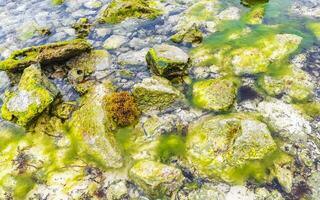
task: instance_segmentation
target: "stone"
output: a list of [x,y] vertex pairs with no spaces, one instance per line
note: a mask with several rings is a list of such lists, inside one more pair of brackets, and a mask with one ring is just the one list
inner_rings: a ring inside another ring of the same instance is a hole
[[1,109],[2,117],[7,120],[17,120],[16,122],[21,125],[25,125],[45,110],[54,100],[59,93],[55,85],[44,75],[42,73],[39,67],[35,65],[31,65],[31,66],[25,69],[20,80],[17,91],[12,92],[8,91],[6,92],[6,96],[4,104]]
[[108,200],[119,200],[125,198],[128,194],[128,189],[126,185],[126,182],[122,180],[120,180],[120,181],[116,183],[111,185],[108,187],[106,192],[106,196]]
[[311,30],[317,39],[320,40],[320,23],[316,22],[311,23],[307,24],[308,29]]
[[303,116],[300,112],[291,105],[279,100],[275,99],[271,99],[268,101],[264,101],[258,104],[257,110],[261,114],[272,129],[278,133],[281,138],[286,139],[287,142],[292,142],[298,145],[302,145],[306,144],[307,135],[311,134],[311,128],[310,124]]
[[137,84],[133,86],[133,94],[140,109],[144,111],[151,110],[155,110],[159,109],[162,110],[166,108],[176,101],[180,99],[181,99],[182,95],[177,89],[173,87],[169,81],[161,77],[155,76],[150,77],[152,78],[147,78],[142,81],[142,82]]
[[231,187],[229,192],[226,195],[226,196],[225,200],[255,200],[255,196],[254,193],[244,186],[235,186]]
[[320,198],[320,190],[319,186],[320,182],[320,172],[316,171],[314,171],[311,175],[308,180],[308,184],[310,187],[312,193],[311,198],[312,200],[316,200]]
[[236,96],[236,87],[235,83],[231,80],[223,79],[207,79],[209,80],[198,81],[193,84],[192,91],[192,100],[195,105],[201,108],[202,108],[215,111],[225,111],[229,109],[233,104],[235,100]]
[[261,24],[263,20],[265,12],[265,5],[259,5],[257,6],[252,7],[248,13],[246,13],[245,17],[244,15],[245,22],[248,24]]
[[99,22],[101,23],[105,23],[116,24],[130,18],[131,18],[154,19],[160,15],[161,15],[161,11],[157,6],[157,2],[153,0],[112,0],[109,4],[107,8],[103,11],[101,17],[99,18]]
[[63,62],[71,58],[79,55],[83,53],[91,50],[91,45],[87,41],[80,39],[75,40],[67,41],[38,46],[35,46],[15,51],[10,55],[8,59],[0,61],[0,70],[8,70],[23,69],[33,64],[40,63],[41,65],[45,65],[58,62]]
[[138,51],[130,51],[126,53],[123,53],[118,56],[118,63],[120,63],[122,65],[147,65],[146,60],[145,58],[147,53],[149,49],[147,48],[145,48]]
[[264,157],[277,149],[276,143],[274,141],[266,124],[255,119],[241,114],[225,116],[208,116],[200,118],[189,127],[186,140],[187,158],[190,165],[194,167],[202,176],[215,179],[221,179],[228,182],[232,182],[237,181],[233,174],[236,169],[247,164],[251,161],[258,161],[264,159]]
[[200,29],[195,23],[194,25],[190,27],[187,29],[183,29],[181,30],[170,38],[173,42],[178,43],[184,42],[189,43],[201,43],[203,39],[203,34]]
[[265,75],[261,77],[258,81],[259,86],[269,95],[275,97],[281,95],[287,95],[290,102],[296,102],[307,101],[313,97],[314,84],[312,82],[310,75],[304,71],[298,68],[294,68],[291,66],[286,67],[293,70],[289,72],[280,76],[273,76]]
[[92,160],[96,160],[101,166],[109,168],[119,168],[123,166],[123,161],[120,150],[117,145],[114,137],[111,131],[115,128],[115,124],[107,116],[104,104],[104,100],[105,96],[113,92],[112,84],[107,81],[91,88],[86,95],[82,97],[80,109],[75,111],[68,123],[69,131],[72,137],[76,138],[75,145],[77,145],[77,154],[84,157],[88,155],[90,156]]
[[182,173],[179,169],[158,162],[146,160],[141,160],[134,164],[132,168],[129,171],[129,176],[132,181],[139,186],[148,194],[153,197],[160,197],[164,195],[170,196],[182,186],[184,179]]
[[87,18],[80,18],[77,22],[72,25],[72,28],[76,29],[75,30],[75,31],[77,38],[83,38],[87,37],[90,33],[91,26],[93,26],[89,23],[89,19]]
[[122,45],[127,41],[126,37],[119,35],[113,35],[111,36],[107,39],[105,41],[103,45],[104,48],[107,49],[116,49],[120,47]]
[[179,200],[204,200],[202,199],[211,200],[225,200],[225,195],[224,191],[220,191],[222,190],[217,186],[212,184],[205,183],[207,184],[204,184],[199,188],[194,189],[189,192],[187,191],[190,189],[183,189],[179,191],[178,195],[177,195]]
[[293,172],[290,170],[293,168],[292,163],[293,165],[293,160],[290,156],[283,154],[285,155],[283,155],[275,160],[274,162],[274,166],[271,172],[277,179],[279,183],[282,187],[287,193],[290,193],[292,188],[293,182]]
[[84,5],[86,7],[90,9],[96,9],[101,7],[102,6],[102,2],[97,0],[91,0],[87,1]]
[[146,56],[146,60],[148,64],[148,65],[154,74],[168,78],[173,78],[178,76],[182,76],[186,74],[186,71],[189,66],[190,62],[189,56],[181,49],[177,47],[170,45],[164,44],[160,44],[162,45],[156,45],[152,48],[149,51]]

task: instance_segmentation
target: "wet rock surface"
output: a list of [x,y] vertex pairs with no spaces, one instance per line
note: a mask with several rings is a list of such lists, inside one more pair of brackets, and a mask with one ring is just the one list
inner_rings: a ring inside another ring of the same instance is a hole
[[320,121],[319,63],[320,58],[319,21],[319,2],[315,0],[225,0],[166,0],[54,0],[7,1],[0,1],[0,179],[0,199],[34,200],[105,199],[111,200],[148,199],[200,200],[205,199],[233,200],[240,199],[266,200],[319,199]]

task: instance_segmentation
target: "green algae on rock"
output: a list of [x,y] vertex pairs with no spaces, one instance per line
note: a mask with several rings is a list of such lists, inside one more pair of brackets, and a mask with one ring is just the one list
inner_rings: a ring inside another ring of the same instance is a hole
[[[197,121],[189,127],[186,143],[187,152],[186,154],[190,164],[196,168],[205,177],[221,179],[228,182],[236,182],[240,180],[234,176],[235,170],[247,164],[251,161],[256,161],[263,160],[265,156],[273,152],[277,149],[277,145],[272,138],[266,124],[245,115],[237,114],[227,116],[210,116],[204,117]],[[244,175],[244,179],[250,178]]]
[[208,79],[210,80],[206,80],[198,81],[193,84],[192,91],[192,102],[198,107],[210,110],[217,111],[225,111],[229,109],[233,104],[236,98],[236,85],[233,80],[223,79]]
[[247,24],[251,24],[252,25],[257,24],[261,24],[263,20],[265,12],[265,5],[260,5],[252,7],[250,11],[244,15],[244,19]]
[[111,57],[109,53],[107,51],[103,50],[94,50],[87,53],[83,53],[79,56],[72,58],[68,61],[67,60],[66,64],[70,69],[68,73],[68,79],[78,93],[82,94],[86,93],[89,89],[94,83],[94,81],[89,79],[89,76],[96,71],[104,70],[105,69],[111,65]]
[[80,109],[74,112],[68,123],[69,134],[72,139],[73,147],[74,145],[76,155],[86,159],[88,162],[92,162],[102,168],[117,168],[122,167],[123,163],[121,153],[116,144],[115,137],[110,133],[115,127],[114,122],[108,118],[105,108],[104,100],[105,96],[113,92],[112,83],[106,82],[95,86],[84,96],[82,98]]
[[89,19],[87,18],[80,18],[76,23],[72,25],[72,28],[74,28],[76,32],[77,37],[79,38],[83,38],[87,37],[90,33],[91,26],[93,26],[89,23]]
[[161,14],[161,10],[157,8],[157,2],[154,0],[112,0],[106,9],[102,12],[102,16],[98,19],[100,23],[107,23],[116,24],[121,22],[129,18],[155,19],[157,17]]
[[39,67],[35,65],[31,65],[31,66],[25,69],[22,75],[21,79],[19,83],[18,90],[13,92],[7,91],[6,94],[6,99],[4,104],[1,109],[2,113],[2,117],[7,120],[17,120],[17,123],[21,125],[25,125],[31,120],[38,115],[52,103],[59,92],[54,84],[49,81],[42,73]]
[[52,0],[52,3],[55,5],[59,5],[64,3],[64,0]]
[[147,55],[146,56],[146,60],[153,73],[154,73],[159,76],[162,76],[168,78],[173,78],[178,76],[182,76],[186,74],[186,71],[189,66],[190,62],[189,56],[181,49],[171,45],[163,44],[161,45],[156,45],[148,51]]
[[178,169],[174,167],[157,162],[153,161],[145,160],[141,160],[134,164],[132,168],[130,169],[129,174],[130,178],[148,194],[153,197],[161,197],[164,195],[170,196],[182,186],[184,179],[182,172]]
[[307,28],[309,28],[319,41],[320,39],[320,23],[318,22],[312,22],[308,24],[307,23]]
[[166,108],[176,101],[182,98],[182,94],[175,88],[172,85],[167,79],[161,77],[155,76],[150,77],[152,78],[147,78],[142,81],[142,82],[135,85],[134,84],[133,90],[133,94],[139,107],[142,111],[155,110],[159,109],[162,110]]
[[173,42],[178,43],[184,42],[189,43],[201,43],[203,39],[203,34],[199,28],[195,23],[194,25],[187,29],[185,29],[181,30],[170,38]]
[[105,105],[107,112],[109,116],[117,125],[122,127],[124,126],[128,126],[135,122],[140,115],[140,112],[135,102],[135,100],[133,96],[132,96],[127,92],[115,92],[105,97]]
[[32,64],[39,63],[44,65],[56,62],[60,62],[65,61],[71,58],[79,55],[83,53],[91,50],[91,45],[86,41],[81,39],[72,40],[68,41],[54,43],[45,45],[35,46],[15,51],[10,55],[8,59],[0,61],[0,70],[7,70],[24,69]]

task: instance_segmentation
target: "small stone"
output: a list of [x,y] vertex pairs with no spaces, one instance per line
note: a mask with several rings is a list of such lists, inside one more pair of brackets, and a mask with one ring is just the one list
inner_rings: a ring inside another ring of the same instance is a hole
[[208,79],[210,80],[206,80],[195,82],[192,89],[192,96],[194,104],[199,107],[202,108],[215,111],[225,111],[229,109],[233,104],[235,100],[236,96],[236,88],[235,84],[232,80],[222,79]]
[[102,2],[97,0],[90,0],[84,4],[84,6],[90,9],[96,9],[101,7],[102,6]]
[[107,40],[106,39],[103,45],[104,48],[107,49],[116,49],[123,45],[127,40],[126,37],[119,35],[114,35],[110,36]]
[[146,160],[142,160],[135,163],[131,169],[130,168],[129,174],[130,178],[148,194],[151,196],[157,197],[162,195],[166,195],[170,196],[181,187],[184,179],[182,172],[178,169],[158,162]]
[[201,43],[203,39],[203,35],[201,31],[197,25],[195,23],[194,25],[187,29],[184,29],[180,31],[174,35],[170,38],[173,42],[178,43],[184,42],[189,43]]
[[152,48],[151,48],[146,56],[146,60],[153,73],[157,75],[162,76],[168,78],[173,78],[178,76],[182,76],[186,74],[186,71],[189,66],[190,62],[189,56],[181,49],[171,45],[164,44],[160,45],[156,45]]
[[109,200],[118,200],[122,199],[126,196],[128,195],[128,189],[126,185],[126,182],[121,180],[121,181],[118,182],[109,186],[106,191],[106,198]]
[[244,186],[232,186],[230,190],[226,195],[226,196],[225,200],[255,200],[255,197],[254,193]]
[[146,61],[145,58],[148,51],[148,48],[145,48],[139,51],[133,51],[135,52],[130,51],[126,53],[123,53],[118,56],[118,63],[120,63],[122,65],[146,65]]
[[159,109],[161,110],[166,108],[179,99],[181,99],[182,95],[176,88],[174,88],[168,80],[157,76],[152,76],[154,77],[144,79],[141,83],[134,85],[133,90],[133,95],[134,95],[139,106],[141,110],[145,111],[150,110],[155,110]]

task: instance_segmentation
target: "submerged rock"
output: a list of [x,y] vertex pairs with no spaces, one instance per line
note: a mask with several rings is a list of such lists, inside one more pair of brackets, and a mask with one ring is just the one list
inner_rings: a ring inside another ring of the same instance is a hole
[[231,80],[223,79],[208,79],[210,80],[206,80],[195,82],[193,86],[192,91],[193,103],[198,107],[210,110],[217,111],[225,111],[230,108],[233,104],[235,100],[236,96],[236,87],[235,83]]
[[245,22],[248,24],[261,24],[263,20],[265,12],[265,6],[263,5],[260,5],[252,7],[250,11],[244,16]]
[[116,49],[118,48],[126,42],[127,40],[125,36],[117,35],[113,35],[111,36],[107,39],[105,41],[103,45],[104,48],[107,49]]
[[[212,116],[204,117],[197,121],[189,127],[187,138],[186,140],[187,156],[189,163],[197,169],[203,176],[213,178],[219,178],[225,181],[230,182],[238,181],[234,173],[243,173],[235,171],[252,161],[258,161],[264,159],[264,157],[276,150],[277,146],[273,140],[269,131],[267,125],[253,118],[246,117],[240,114],[239,115],[223,116]],[[244,179],[249,178],[244,173],[242,175]]]
[[153,197],[161,197],[165,195],[171,196],[173,192],[177,191],[182,185],[184,178],[181,171],[177,168],[153,161],[145,160],[141,160],[134,164],[132,168],[130,169],[129,174],[130,178],[148,194]]
[[44,65],[57,62],[62,62],[79,55],[85,52],[90,51],[91,45],[84,40],[80,39],[75,40],[67,41],[38,46],[36,46],[20,50],[15,51],[11,54],[9,58],[3,61],[0,61],[0,70],[9,70],[22,69],[36,63],[44,64]]
[[83,38],[87,37],[90,33],[91,26],[93,26],[89,23],[89,19],[87,18],[80,18],[76,23],[72,25],[72,28],[74,28],[77,36],[79,38]]
[[316,22],[311,23],[307,24],[307,26],[313,33],[315,37],[319,40],[320,40],[320,23]]
[[165,44],[161,44],[163,45],[156,45],[152,48],[149,51],[146,56],[146,60],[153,73],[157,75],[162,76],[168,78],[173,78],[178,76],[182,76],[186,74],[186,70],[189,66],[190,60],[188,55],[181,49],[177,47]]
[[197,25],[195,23],[194,25],[187,29],[185,29],[181,30],[170,38],[173,42],[178,43],[184,42],[189,43],[201,43],[203,39],[203,35],[201,31]]
[[109,23],[114,24],[119,23],[129,18],[155,19],[157,16],[161,15],[161,10],[157,8],[157,2],[153,0],[112,0],[106,9],[102,12],[102,16],[99,18],[99,22],[102,23]]
[[90,161],[94,161],[99,166],[110,168],[118,168],[123,166],[123,162],[120,150],[117,146],[115,139],[111,132],[114,129],[115,125],[108,117],[105,108],[104,99],[106,95],[110,94],[114,91],[110,82],[106,82],[95,86],[82,98],[81,106],[79,110],[75,111],[68,123],[69,131],[73,139],[77,154],[84,158],[88,157]]
[[311,127],[309,122],[304,118],[302,114],[291,105],[275,99],[270,99],[272,100],[262,102],[258,104],[258,110],[262,115],[268,123],[270,127],[274,129],[282,138],[299,145],[305,145],[309,134],[311,134]]
[[57,95],[58,91],[54,84],[49,81],[42,73],[39,67],[35,65],[31,65],[31,66],[25,69],[20,80],[17,91],[12,91],[14,92],[7,91],[6,94],[5,102],[1,109],[2,113],[2,117],[7,120],[17,120],[17,123],[21,125],[25,125],[31,120],[38,115],[52,103]]
[[144,79],[141,83],[134,85],[133,90],[133,94],[141,110],[145,111],[150,110],[164,109],[174,102],[180,99],[181,99],[182,95],[177,89],[173,87],[169,81],[163,78],[156,76],[152,76],[154,77]]

